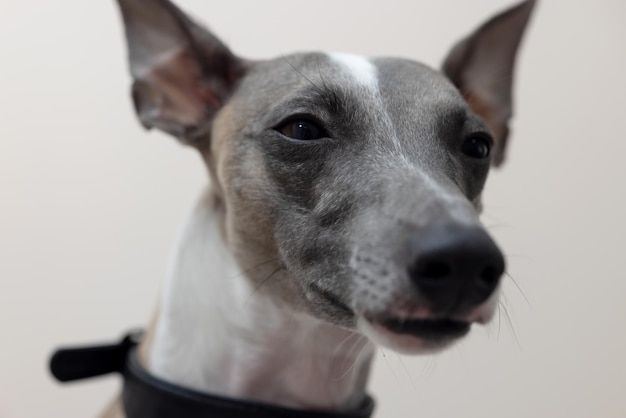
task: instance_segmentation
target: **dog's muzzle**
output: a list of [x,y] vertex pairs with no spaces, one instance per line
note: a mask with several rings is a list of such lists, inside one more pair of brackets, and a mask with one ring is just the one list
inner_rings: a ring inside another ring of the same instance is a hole
[[424,227],[412,232],[404,247],[405,291],[395,293],[393,297],[388,299],[384,309],[363,312],[364,325],[370,336],[378,336],[379,342],[403,351],[415,352],[425,348],[440,348],[466,335],[474,322],[485,323],[492,317],[501,277],[505,270],[505,261],[502,253],[487,232],[477,225],[439,224]]

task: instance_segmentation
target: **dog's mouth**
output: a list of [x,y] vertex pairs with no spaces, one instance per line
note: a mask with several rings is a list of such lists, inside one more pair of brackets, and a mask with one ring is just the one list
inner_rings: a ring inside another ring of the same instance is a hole
[[[472,322],[448,318],[427,318],[423,319],[409,318],[396,318],[392,317],[384,318],[367,317],[367,315],[364,317],[375,327],[386,331],[393,334],[412,336],[425,341],[430,341],[434,343],[454,340],[465,336],[470,330]],[[353,315],[353,311],[335,295],[312,284],[311,289],[324,299],[338,311],[349,315]]]
[[358,311],[353,309],[333,293],[315,285],[310,285],[311,295],[316,295],[317,301],[323,300],[327,308],[333,307],[335,321],[338,316],[349,318],[357,317],[357,329],[379,344],[406,354],[429,353],[434,353],[454,343],[469,333],[473,323],[479,321],[471,316],[464,318],[436,317],[424,312],[413,312],[411,316],[395,315],[389,313],[381,315]]
[[435,353],[459,340],[469,332],[473,322],[469,321],[447,318],[430,318],[372,317],[364,316],[359,325],[360,330],[378,344],[406,354]]
[[379,325],[396,334],[410,335],[421,339],[435,342],[440,341],[451,340],[463,337],[468,333],[471,327],[471,323],[463,321],[441,318],[443,319],[388,319],[380,321],[372,321]]

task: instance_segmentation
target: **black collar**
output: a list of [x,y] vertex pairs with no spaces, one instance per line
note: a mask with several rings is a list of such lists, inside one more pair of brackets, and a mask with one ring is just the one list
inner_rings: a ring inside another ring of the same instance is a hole
[[64,382],[88,378],[115,372],[121,373],[124,379],[122,398],[125,412],[127,418],[272,418],[369,418],[374,408],[374,403],[372,397],[366,396],[358,409],[348,412],[327,412],[308,410],[298,410],[249,401],[232,399],[200,392],[174,385],[150,375],[140,364],[137,358],[137,346],[142,333],[130,333],[119,344],[78,348],[60,349],[55,352],[50,363],[51,372],[57,380]]

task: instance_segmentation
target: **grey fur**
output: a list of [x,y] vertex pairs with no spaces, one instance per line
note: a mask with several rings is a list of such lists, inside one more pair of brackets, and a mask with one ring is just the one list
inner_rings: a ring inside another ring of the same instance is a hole
[[[462,222],[479,225],[478,214],[472,202],[477,200],[484,185],[490,161],[473,161],[460,152],[461,143],[467,134],[488,129],[471,111],[454,86],[438,72],[420,64],[406,60],[386,58],[372,60],[378,73],[380,101],[371,100],[371,93],[346,77],[338,66],[327,55],[313,53],[288,56],[254,65],[230,101],[237,109],[235,126],[241,126],[234,152],[238,161],[230,178],[237,206],[261,206],[269,214],[280,259],[290,273],[284,280],[298,279],[311,313],[345,326],[354,326],[354,311],[376,311],[397,302],[398,295],[418,295],[406,276],[406,259],[401,256],[411,232],[431,223]],[[294,114],[312,115],[327,127],[331,138],[309,143],[297,143],[282,136],[274,128]],[[245,161],[262,162],[264,177],[249,178]],[[360,258],[377,263],[355,262]]]

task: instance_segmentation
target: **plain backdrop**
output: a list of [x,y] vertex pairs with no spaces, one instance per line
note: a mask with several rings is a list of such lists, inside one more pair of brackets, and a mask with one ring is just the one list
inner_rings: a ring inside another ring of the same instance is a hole
[[[182,216],[208,179],[197,154],[158,132],[143,132],[135,118],[129,98],[129,77],[119,15],[113,1],[0,0],[0,418],[89,417],[100,411],[120,387],[117,376],[62,387],[48,376],[46,360],[58,344],[107,341],[118,338],[127,328],[144,325],[152,313],[165,272],[169,251]],[[516,87],[516,112],[508,164],[490,176],[485,197],[485,222],[507,253],[510,277],[506,277],[504,305],[490,328],[474,330],[466,341],[442,355],[431,357],[401,357],[386,350],[378,354],[370,387],[378,402],[377,417],[586,418],[626,418],[626,287],[625,262],[626,208],[624,124],[626,120],[626,0],[545,0],[540,3],[520,57]],[[409,57],[437,66],[455,41],[511,2],[507,0],[331,1],[242,1],[180,0],[180,5],[206,23],[240,55],[252,58],[272,57],[299,50],[327,50]]]

